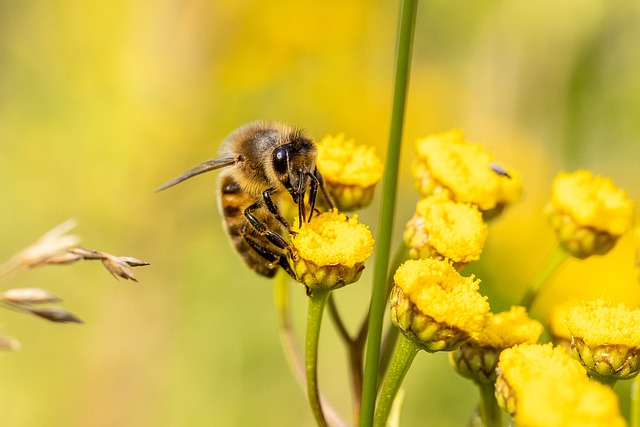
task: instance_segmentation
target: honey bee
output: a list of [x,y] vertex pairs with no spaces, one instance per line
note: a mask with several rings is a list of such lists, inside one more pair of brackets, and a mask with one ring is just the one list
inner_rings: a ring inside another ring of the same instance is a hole
[[163,185],[155,191],[161,191],[202,173],[224,168],[219,177],[218,188],[218,204],[228,236],[237,251],[249,267],[262,276],[273,277],[281,265],[290,276],[296,278],[286,255],[294,256],[292,247],[283,236],[285,232],[296,234],[278,208],[277,201],[280,196],[288,194],[297,206],[301,227],[306,216],[305,193],[309,187],[308,202],[310,211],[307,221],[312,220],[319,188],[328,207],[332,208],[333,204],[326,191],[322,177],[316,166],[317,148],[304,131],[279,122],[252,122],[233,131],[224,141],[219,152],[221,156],[200,164]]

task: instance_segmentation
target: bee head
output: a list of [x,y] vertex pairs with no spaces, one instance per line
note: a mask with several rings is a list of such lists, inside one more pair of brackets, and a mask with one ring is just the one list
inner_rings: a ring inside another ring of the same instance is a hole
[[274,171],[279,181],[289,193],[294,201],[298,205],[301,218],[304,218],[304,197],[306,190],[314,176],[316,157],[317,153],[315,145],[311,140],[304,137],[298,137],[285,144],[281,145],[274,149],[271,160]]

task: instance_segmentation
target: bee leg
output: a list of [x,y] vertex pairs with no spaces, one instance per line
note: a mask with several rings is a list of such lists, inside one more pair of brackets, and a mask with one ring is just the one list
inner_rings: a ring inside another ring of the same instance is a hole
[[262,257],[270,263],[276,265],[280,265],[295,281],[296,276],[290,264],[286,254],[277,252],[267,247],[262,243],[256,239],[246,234],[246,222],[242,229],[242,234],[244,239],[251,248]]
[[[252,214],[252,211],[260,207],[262,203],[256,202],[245,209],[244,214],[248,221],[258,233],[266,238],[267,240],[280,249],[287,250],[290,255],[294,258],[293,250],[290,244],[283,239],[280,235],[270,230],[258,219]],[[245,230],[243,225],[243,235]]]
[[[287,230],[291,234],[295,234],[295,231],[292,230],[289,224],[285,218],[281,215],[278,208],[271,198],[271,193],[275,189],[271,188],[266,190],[262,194],[263,199],[265,205],[267,209]],[[257,205],[254,209],[260,206],[259,201],[253,205],[246,209],[250,209],[252,206]]]
[[297,277],[291,266],[287,257],[283,254],[279,254],[280,258],[278,264],[286,271],[289,276],[295,280],[297,280]]
[[[310,213],[307,222],[310,222],[314,213],[318,190],[319,181],[315,175],[310,173],[306,174],[311,178],[309,186],[310,186],[309,195]],[[317,172],[317,167],[315,171]]]
[[334,203],[326,190],[324,180],[321,174],[316,167],[314,170],[314,175],[319,185],[319,187],[322,193],[324,198],[327,205],[330,210],[334,208],[335,207]]

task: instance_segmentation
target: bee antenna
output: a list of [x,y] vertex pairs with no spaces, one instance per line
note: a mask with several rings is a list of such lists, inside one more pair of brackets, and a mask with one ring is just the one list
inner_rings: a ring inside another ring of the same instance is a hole
[[240,158],[221,158],[217,159],[212,159],[195,166],[191,169],[179,176],[164,184],[155,190],[153,192],[159,192],[193,177],[201,174],[231,165],[243,159]]

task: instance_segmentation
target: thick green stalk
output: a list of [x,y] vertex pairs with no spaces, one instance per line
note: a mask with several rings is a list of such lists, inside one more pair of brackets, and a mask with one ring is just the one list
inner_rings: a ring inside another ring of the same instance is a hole
[[479,383],[478,385],[480,392],[481,399],[480,414],[485,427],[503,427],[503,421],[502,412],[498,404],[494,394],[494,383]]
[[318,385],[317,367],[318,363],[318,347],[322,320],[324,309],[330,293],[328,290],[314,290],[309,299],[307,319],[306,344],[305,360],[306,364],[307,392],[310,405],[318,426],[328,426],[323,412]]
[[[379,360],[378,373],[379,378],[384,376],[390,362],[391,357],[397,341],[399,330],[396,326],[389,327],[385,336],[381,343],[381,352]],[[401,264],[410,258],[409,249],[404,243],[401,243],[397,250],[390,267],[390,271],[388,275],[385,292],[385,293],[387,299],[394,285],[394,274]]]
[[360,422],[361,427],[372,426],[377,390],[377,379],[383,321],[386,305],[386,284],[396,200],[399,162],[409,75],[417,6],[417,0],[402,0],[399,22],[397,51],[391,123],[382,193],[382,199],[376,249],[373,285],[369,316],[369,329],[365,362],[364,378]]
[[543,287],[558,269],[570,256],[560,245],[557,245],[547,258],[541,269],[537,273],[534,277],[520,303],[520,305],[530,309]]
[[398,391],[415,357],[419,350],[419,348],[402,334],[401,335],[383,384],[378,405],[375,412],[373,427],[385,427],[394,401]]

